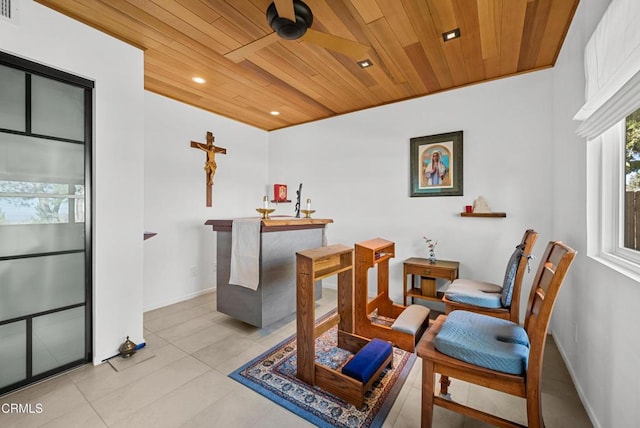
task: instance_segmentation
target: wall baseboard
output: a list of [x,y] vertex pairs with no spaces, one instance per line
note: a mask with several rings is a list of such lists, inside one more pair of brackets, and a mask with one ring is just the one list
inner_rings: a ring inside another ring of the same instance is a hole
[[594,428],[602,428],[594,413],[580,385],[576,380],[577,379],[573,370],[571,366],[568,362],[569,361],[567,356],[559,341],[555,339],[557,338],[551,331],[551,336],[552,336],[567,369],[580,399]]
[[156,303],[143,307],[143,312],[147,312],[152,310],[157,309],[177,303],[197,297],[206,294],[216,291],[217,288],[215,286],[210,288],[196,292],[192,293],[167,301],[160,303]]

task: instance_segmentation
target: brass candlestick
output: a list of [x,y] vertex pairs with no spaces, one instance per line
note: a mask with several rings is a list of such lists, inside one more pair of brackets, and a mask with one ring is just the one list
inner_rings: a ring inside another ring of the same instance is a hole
[[275,211],[275,209],[263,208],[257,208],[256,211],[257,211],[261,214],[261,218],[264,219],[269,219],[269,214]]
[[311,218],[311,214],[315,213],[315,210],[300,210],[301,212],[305,214],[304,218]]

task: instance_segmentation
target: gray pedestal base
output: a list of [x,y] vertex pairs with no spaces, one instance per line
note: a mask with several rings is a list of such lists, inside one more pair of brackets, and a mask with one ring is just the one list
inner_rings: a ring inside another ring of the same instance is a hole
[[[217,310],[256,327],[265,327],[296,312],[296,252],[321,247],[323,243],[323,227],[313,229],[291,230],[261,233],[260,279],[258,289],[254,290],[229,283],[231,252],[231,231],[217,231]],[[315,295],[318,300],[322,295],[321,280],[315,284]]]

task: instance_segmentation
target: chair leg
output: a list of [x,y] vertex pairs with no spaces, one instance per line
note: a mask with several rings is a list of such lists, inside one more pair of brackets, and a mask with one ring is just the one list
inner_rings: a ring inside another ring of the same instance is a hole
[[434,389],[435,379],[434,366],[432,362],[425,359],[423,359],[422,372],[422,378],[421,421],[421,428],[431,428],[432,424],[434,405]]
[[448,388],[451,383],[451,382],[448,376],[445,376],[441,375],[440,378],[440,395],[444,397],[450,397],[448,392]]
[[528,426],[532,428],[544,428],[544,422],[543,418],[542,409],[541,388],[531,385],[527,385],[527,397],[526,401],[527,413]]

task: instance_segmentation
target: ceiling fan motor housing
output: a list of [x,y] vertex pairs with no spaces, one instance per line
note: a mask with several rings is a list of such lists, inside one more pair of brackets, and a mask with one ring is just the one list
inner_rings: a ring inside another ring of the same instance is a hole
[[292,20],[278,16],[278,13],[274,2],[272,2],[269,6],[266,13],[267,21],[273,30],[277,33],[279,37],[290,40],[294,40],[303,36],[307,29],[311,27],[313,19],[313,15],[309,7],[303,2],[299,0],[293,0],[294,10],[296,20],[294,23]]

